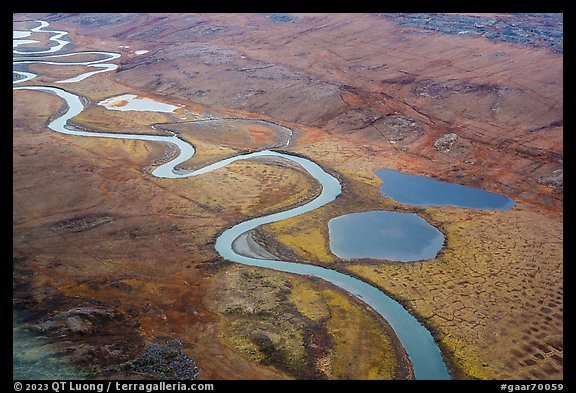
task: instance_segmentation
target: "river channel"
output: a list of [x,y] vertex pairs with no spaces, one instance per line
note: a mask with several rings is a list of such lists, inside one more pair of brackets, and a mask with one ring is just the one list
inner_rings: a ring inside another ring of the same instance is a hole
[[[179,153],[177,157],[159,166],[150,173],[154,176],[164,178],[184,178],[201,175],[224,167],[232,162],[259,157],[269,157],[291,161],[300,166],[322,186],[321,194],[311,201],[288,210],[244,221],[224,230],[217,239],[215,249],[223,258],[237,263],[319,278],[340,287],[371,307],[383,317],[394,330],[410,359],[416,379],[450,379],[450,375],[444,362],[440,350],[430,332],[400,304],[380,290],[354,277],[312,264],[298,263],[272,259],[261,259],[241,255],[235,252],[232,245],[238,237],[264,224],[275,222],[310,212],[335,200],[342,191],[339,181],[316,163],[306,158],[272,150],[264,150],[228,158],[194,171],[177,170],[176,166],[190,159],[195,153],[194,147],[176,136],[131,134],[127,133],[106,133],[78,130],[68,122],[84,110],[83,98],[59,87],[49,86],[27,86],[21,84],[33,79],[37,75],[23,71],[14,71],[19,77],[13,82],[18,84],[13,90],[30,90],[55,94],[67,103],[67,111],[47,125],[53,131],[73,136],[144,140],[171,144],[176,147]],[[56,45],[41,51],[14,50],[14,55],[20,55],[13,64],[39,63],[95,66],[121,57],[111,52],[100,52],[107,58],[87,64],[87,62],[67,63],[52,62],[54,54],[44,61],[37,58],[30,60],[26,56],[57,52],[66,46],[66,32],[45,30],[49,23],[42,21],[35,21],[41,25],[30,30],[32,37],[34,32],[49,32],[54,34],[51,39]],[[93,75],[93,72],[55,83],[72,83]],[[116,67],[107,67],[97,72],[110,71]],[[69,56],[73,54],[60,55]]]

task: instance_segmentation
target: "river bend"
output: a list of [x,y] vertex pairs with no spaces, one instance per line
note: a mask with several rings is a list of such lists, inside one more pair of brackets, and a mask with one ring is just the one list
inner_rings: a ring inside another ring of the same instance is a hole
[[[450,379],[450,375],[444,362],[440,351],[429,331],[400,304],[375,287],[356,278],[333,270],[312,264],[298,263],[272,259],[261,259],[241,255],[235,252],[232,245],[237,238],[261,225],[279,221],[312,211],[333,201],[342,191],[339,181],[317,164],[310,160],[302,157],[270,150],[262,150],[225,159],[194,171],[177,170],[176,166],[192,158],[195,152],[194,147],[176,136],[94,132],[80,130],[69,124],[70,120],[83,112],[84,106],[80,97],[61,88],[50,86],[23,86],[19,84],[32,80],[37,74],[21,71],[13,71],[21,77],[14,81],[14,90],[30,90],[55,94],[67,103],[67,112],[50,122],[48,127],[55,132],[75,136],[140,140],[172,144],[179,151],[178,156],[155,168],[151,175],[162,178],[183,178],[201,175],[224,167],[234,162],[259,157],[273,157],[289,160],[300,166],[322,186],[321,194],[311,201],[291,209],[241,222],[223,231],[216,241],[215,249],[223,258],[237,263],[302,275],[317,277],[340,287],[371,307],[385,319],[395,332],[411,361],[416,379]],[[107,72],[115,69],[118,65],[101,63],[119,58],[121,54],[110,52],[78,52],[82,53],[101,54],[106,57],[100,60],[85,62],[55,62],[50,59],[72,56],[76,53],[42,57],[25,57],[14,60],[14,64],[39,63],[62,65],[82,65],[103,68],[55,83],[72,83],[80,81],[100,72]],[[44,21],[36,21],[41,24],[29,32],[46,32],[54,34],[50,39],[55,45],[46,50],[38,51],[12,50],[15,55],[26,56],[58,52],[70,42],[62,38],[69,33],[62,31],[44,30],[49,24]]]

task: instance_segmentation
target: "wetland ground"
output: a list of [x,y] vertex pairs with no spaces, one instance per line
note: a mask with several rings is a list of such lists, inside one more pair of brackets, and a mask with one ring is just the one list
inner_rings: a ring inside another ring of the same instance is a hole
[[[113,132],[169,134],[175,132],[195,146],[196,155],[182,167],[193,170],[231,155],[284,144],[286,127],[294,131],[287,151],[308,157],[339,178],[343,193],[332,203],[308,214],[258,228],[251,237],[267,250],[288,260],[317,263],[364,279],[397,299],[435,335],[454,379],[563,379],[563,55],[556,49],[426,29],[380,14],[306,14],[281,17],[262,14],[14,14],[14,30],[30,28],[34,19],[48,20],[54,30],[68,30],[73,51],[111,50],[122,53],[117,71],[97,74],[65,88],[88,99],[87,110],[72,121],[80,128]],[[81,369],[104,378],[160,378],[152,371],[126,365],[166,350],[198,367],[197,379],[413,379],[407,357],[387,323],[347,294],[318,280],[233,264],[220,258],[213,247],[218,234],[234,223],[303,203],[319,193],[318,185],[299,169],[266,160],[244,161],[186,181],[154,178],[148,171],[174,153],[157,143],[68,137],[45,128],[64,103],[52,94],[22,90],[13,94],[13,305],[20,319]],[[444,233],[446,245],[434,260],[409,263],[367,259],[341,260],[329,251],[328,221],[341,215],[372,210],[417,213]],[[407,207],[382,196],[376,170],[383,167],[486,189],[512,197],[516,204],[510,211],[483,211],[451,207]],[[172,113],[109,111],[97,102],[126,94],[148,97],[179,107]],[[15,66],[40,75],[29,84],[45,86],[90,70],[85,67],[32,64]],[[196,122],[215,116],[231,118],[224,124]],[[35,46],[49,45],[48,34],[39,34]],[[538,17],[522,16],[524,22],[542,23]],[[77,61],[94,59],[89,54],[78,56]]]

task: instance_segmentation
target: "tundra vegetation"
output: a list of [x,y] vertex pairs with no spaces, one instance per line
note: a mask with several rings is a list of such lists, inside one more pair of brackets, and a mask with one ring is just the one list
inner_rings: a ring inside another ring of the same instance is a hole
[[[74,51],[118,51],[118,70],[60,86],[86,99],[86,110],[71,121],[78,128],[96,131],[178,135],[195,146],[196,154],[180,168],[188,171],[242,153],[265,148],[279,148],[311,159],[339,179],[344,191],[334,202],[304,215],[260,227],[251,234],[256,243],[283,259],[325,266],[366,280],[399,301],[433,333],[454,379],[563,379],[563,149],[562,46],[557,32],[558,16],[516,15],[525,24],[539,25],[523,41],[511,34],[512,16],[494,15],[441,16],[314,14],[140,14],[14,14],[14,30],[31,29],[37,19],[49,21],[51,29],[68,31]],[[413,379],[409,361],[388,323],[356,299],[321,280],[234,264],[221,258],[213,247],[218,234],[235,223],[303,204],[320,194],[320,186],[296,166],[269,159],[241,161],[201,176],[178,180],[154,178],[149,171],[177,153],[163,144],[131,140],[73,137],[52,132],[45,125],[65,110],[62,100],[52,94],[22,90],[13,94],[13,292],[15,316],[30,334],[43,336],[49,349],[87,374],[104,378],[295,379]],[[327,221],[340,215],[371,210],[416,212],[445,234],[446,244],[434,260],[405,263],[374,259],[339,260],[330,250]],[[484,211],[451,207],[408,207],[382,195],[376,170],[383,167],[490,190],[510,196],[517,204],[508,211]],[[134,94],[179,106],[173,113],[110,111],[96,103],[122,94]],[[29,64],[14,68],[39,74],[28,84],[59,86],[54,82],[93,70],[88,67]],[[19,47],[49,47],[49,33],[35,35],[40,42]],[[484,23],[465,35],[451,28]],[[80,54],[73,61],[94,60],[94,55]],[[285,146],[287,128],[293,132],[289,146]],[[457,19],[450,29],[443,21]]]

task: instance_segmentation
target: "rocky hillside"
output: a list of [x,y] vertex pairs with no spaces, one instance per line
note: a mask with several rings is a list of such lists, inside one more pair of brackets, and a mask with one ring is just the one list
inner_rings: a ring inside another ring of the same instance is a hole
[[[235,110],[315,129],[355,143],[375,145],[402,155],[407,162],[413,162],[414,171],[448,180],[483,186],[509,195],[553,208],[561,208],[563,200],[563,149],[563,98],[562,14],[531,15],[354,14],[93,14],[51,14],[45,16],[50,22],[111,45],[109,49],[125,48],[115,79],[125,84],[219,109]],[[133,55],[137,49],[149,50],[145,55]]]

